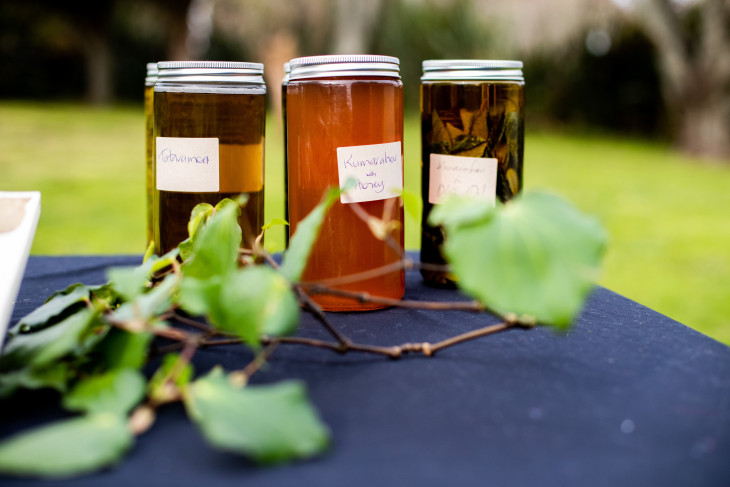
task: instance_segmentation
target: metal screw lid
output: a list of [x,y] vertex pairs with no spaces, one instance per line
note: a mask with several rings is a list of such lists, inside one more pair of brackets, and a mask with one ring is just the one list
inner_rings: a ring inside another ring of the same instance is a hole
[[523,62],[511,60],[483,60],[449,59],[447,60],[426,60],[422,62],[423,74],[420,81],[451,81],[462,80],[467,81],[472,80],[505,81],[524,82],[524,77],[522,72]]
[[290,61],[291,72],[290,80],[309,78],[370,76],[400,79],[399,68],[399,59],[395,57],[378,55],[324,55],[322,56],[312,56],[296,58]]
[[157,63],[158,71],[158,81],[162,83],[179,83],[202,84],[210,83],[229,84],[247,84],[264,85],[263,74],[263,63],[216,61],[166,61]]

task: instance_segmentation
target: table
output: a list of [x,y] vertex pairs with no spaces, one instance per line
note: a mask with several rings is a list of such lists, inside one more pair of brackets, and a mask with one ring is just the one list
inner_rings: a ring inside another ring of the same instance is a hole
[[[572,331],[562,335],[548,329],[512,330],[444,350],[432,358],[408,357],[398,360],[359,354],[338,355],[329,351],[299,346],[279,346],[269,366],[254,377],[260,383],[292,378],[305,380],[313,402],[333,433],[333,448],[318,459],[273,467],[259,467],[239,457],[210,449],[188,420],[179,404],[163,408],[154,427],[140,438],[127,458],[114,468],[87,477],[54,482],[53,486],[202,485],[281,486],[285,485],[348,486],[370,485],[555,486],[730,486],[730,348],[626,298],[602,288],[596,288]],[[362,314],[333,314],[331,320],[355,341],[386,345],[418,340],[433,341],[497,321],[486,314],[392,309]],[[139,256],[33,257],[29,261],[13,316],[13,322],[40,304],[53,291],[79,281],[90,284],[103,282],[105,269],[111,265],[137,265]],[[1,403],[0,436],[63,415],[52,392],[24,393]],[[194,359],[198,374],[221,362],[228,369],[241,368],[252,356],[241,346],[201,350]],[[456,299],[459,293],[425,287],[416,272],[407,273],[407,299]],[[309,315],[302,318],[301,333],[317,336],[322,333]],[[0,485],[37,485],[37,481],[0,478]]]

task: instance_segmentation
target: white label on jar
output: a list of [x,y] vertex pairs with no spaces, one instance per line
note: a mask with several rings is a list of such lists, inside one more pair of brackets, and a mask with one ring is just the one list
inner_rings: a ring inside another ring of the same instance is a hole
[[478,199],[488,201],[491,205],[495,205],[497,172],[498,162],[496,158],[467,157],[438,154],[431,154],[429,163],[429,202],[436,205],[448,194],[467,196],[472,196]]
[[219,138],[196,138],[156,137],[156,189],[165,191],[188,192],[218,192],[220,187],[219,180]]
[[345,193],[341,193],[341,203],[351,203],[381,200],[399,196],[403,189],[403,170],[401,142],[345,147],[337,147],[337,154],[339,181],[340,187],[345,187],[351,178],[356,184]]

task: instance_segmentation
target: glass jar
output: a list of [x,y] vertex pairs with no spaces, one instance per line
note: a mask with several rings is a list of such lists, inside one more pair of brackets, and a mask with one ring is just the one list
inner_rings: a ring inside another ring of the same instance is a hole
[[146,68],[144,95],[145,129],[146,166],[146,246],[154,240],[153,217],[154,171],[154,135],[153,131],[154,107],[154,85],[157,80],[157,63],[147,63]]
[[164,253],[175,247],[188,236],[187,226],[193,206],[200,203],[215,204],[224,198],[234,198],[241,194],[247,195],[248,199],[239,219],[243,234],[243,245],[250,249],[263,224],[264,210],[264,172],[265,88],[262,64],[240,62],[182,61],[158,63],[158,80],[154,89],[155,178],[154,211],[154,235],[157,252]]
[[[444,235],[441,227],[429,225],[428,220],[432,207],[448,194],[470,195],[484,200],[493,205],[497,200],[504,202],[515,196],[522,188],[525,86],[521,61],[483,60],[424,60],[420,91],[422,134],[422,193],[423,203],[421,253],[421,262],[425,264],[446,265],[442,250]],[[453,277],[445,271],[433,268],[422,268],[421,273],[427,283],[439,286],[454,287]]]
[[[403,86],[400,79],[398,58],[384,56],[357,55],[299,57],[292,60],[286,98],[289,215],[292,235],[296,235],[297,225],[320,201],[328,187],[345,187],[350,180],[355,185],[335,202],[325,218],[302,278],[306,282],[326,281],[329,286],[336,289],[398,299],[402,298],[405,287],[404,270],[393,270],[377,276],[353,282],[347,277],[396,263],[403,254],[403,204],[400,196],[403,186]],[[327,311],[356,311],[382,308],[384,305],[325,294],[316,294],[312,298]],[[367,224],[356,212],[355,203],[367,216],[397,222],[390,234],[393,246],[374,236]]]
[[[290,62],[286,62],[283,66],[284,70],[284,76],[282,80],[281,91],[282,122],[284,146],[284,197],[284,209],[285,215],[284,217],[287,222],[289,221],[288,196],[288,165],[286,141],[287,139],[286,98],[287,84],[288,84],[291,71]],[[290,235],[289,226],[285,230],[285,247],[288,248]]]

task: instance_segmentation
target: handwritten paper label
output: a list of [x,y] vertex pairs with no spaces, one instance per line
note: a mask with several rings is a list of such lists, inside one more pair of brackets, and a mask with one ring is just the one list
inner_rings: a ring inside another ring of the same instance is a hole
[[220,187],[219,180],[219,138],[194,138],[156,137],[156,189],[165,191],[188,192],[218,192]]
[[351,177],[356,182],[355,186],[341,195],[341,203],[348,203],[363,202],[381,200],[399,196],[403,188],[403,170],[401,142],[345,147],[337,147],[338,170],[340,187],[344,187]]
[[470,196],[490,202],[491,206],[495,204],[497,171],[498,162],[496,158],[467,157],[436,154],[430,154],[429,203],[438,204],[446,194],[452,194]]

